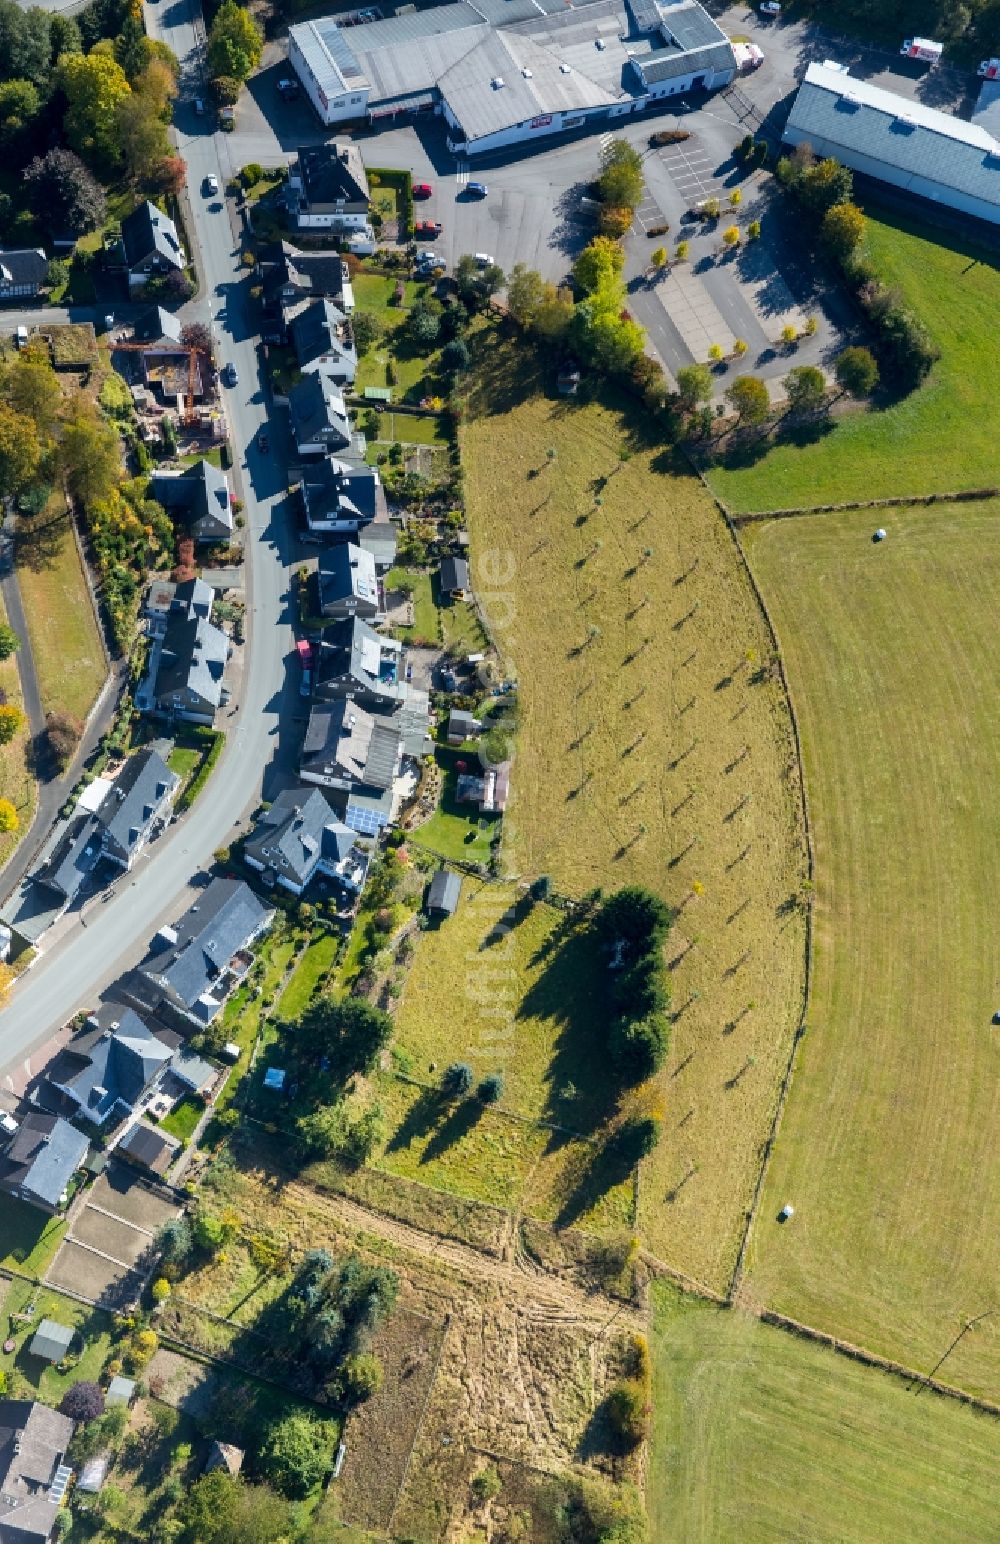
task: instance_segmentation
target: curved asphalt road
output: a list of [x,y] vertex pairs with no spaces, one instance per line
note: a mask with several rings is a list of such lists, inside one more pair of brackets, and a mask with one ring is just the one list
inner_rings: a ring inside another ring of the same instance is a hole
[[[222,200],[205,200],[200,191],[204,175],[214,173],[223,186],[229,163],[208,118],[196,118],[189,99],[198,93],[199,56],[190,0],[165,0],[146,8],[148,31],[168,42],[182,60],[184,85],[176,113],[178,148],[187,161],[194,229],[187,234],[199,246],[204,290],[212,306],[219,361],[238,365],[239,386],[226,392],[234,457],[241,466],[247,541],[248,642],[238,716],[221,720],[229,735],[222,759],[191,811],[158,840],[136,876],[121,878],[112,901],[89,906],[86,923],[43,957],[13,990],[0,1015],[0,1067],[19,1063],[83,1006],[92,1005],[103,988],[142,955],[158,924],[183,910],[189,879],[227,839],[237,819],[258,799],[263,775],[278,756],[279,715],[286,678],[286,657],[293,651],[286,564],[290,541],[282,504],[286,481],[274,460],[260,457],[252,441],[267,415],[249,309],[248,276]],[[289,688],[288,711],[293,716],[294,685]]]

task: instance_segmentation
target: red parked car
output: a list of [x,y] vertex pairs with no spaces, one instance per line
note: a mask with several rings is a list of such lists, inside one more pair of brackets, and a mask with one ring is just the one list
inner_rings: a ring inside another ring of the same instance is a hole
[[432,185],[425,183],[415,183],[412,189],[412,196],[416,199],[427,199],[431,197],[433,192]]

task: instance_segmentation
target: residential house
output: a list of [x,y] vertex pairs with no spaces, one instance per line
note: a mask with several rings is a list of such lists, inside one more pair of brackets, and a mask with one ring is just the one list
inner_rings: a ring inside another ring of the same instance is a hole
[[397,553],[397,529],[387,517],[376,519],[361,528],[358,534],[358,545],[364,550],[370,552],[374,560],[377,573],[383,576],[395,565]]
[[342,390],[329,378],[320,373],[308,374],[288,392],[288,400],[291,428],[299,455],[328,455],[352,446],[354,439]]
[[61,1096],[63,1113],[71,1113],[99,1128],[113,1128],[132,1115],[139,1103],[151,1093],[172,1063],[175,1048],[156,1035],[130,1007],[107,1028],[95,1027],[76,1037],[56,1058],[45,1081],[45,1094]]
[[142,1012],[149,1012],[169,1023],[200,1028],[213,1021],[231,991],[251,967],[253,946],[270,926],[274,915],[241,880],[216,878],[204,890],[174,927],[160,928],[147,959],[114,986],[115,993]]
[[54,1215],[65,1206],[70,1182],[86,1158],[89,1146],[87,1137],[63,1119],[55,1115],[30,1112],[25,1117],[0,1158],[0,1188],[26,1202]]
[[317,648],[314,675],[314,694],[318,701],[351,695],[366,709],[386,709],[398,705],[406,694],[402,665],[402,646],[399,641],[378,633],[360,617],[336,622],[324,629]]
[[[115,1152],[139,1168],[162,1176],[170,1166],[181,1146],[179,1140],[140,1121],[130,1127],[126,1134],[116,1145]],[[110,1402],[110,1388],[108,1396]]]
[[208,585],[197,579],[176,585],[162,629],[155,629],[146,677],[136,693],[136,703],[141,711],[187,722],[211,726],[217,710],[229,697],[222,683],[230,648],[228,637],[210,621],[214,593]]
[[455,600],[465,600],[470,587],[468,562],[462,558],[449,556],[443,559],[440,566],[440,590],[443,597],[448,596]]
[[0,300],[23,298],[30,299],[37,297],[46,276],[48,260],[43,249],[0,249]]
[[363,465],[354,465],[329,456],[302,468],[300,491],[309,532],[317,534],[358,534],[374,523],[389,527],[395,541],[395,529],[389,522],[385,494],[377,468]]
[[48,1406],[32,1400],[0,1399],[0,1544],[46,1544],[53,1537],[71,1471],[64,1459],[75,1429],[73,1420]]
[[403,749],[400,727],[388,714],[370,713],[348,696],[329,703],[315,703],[311,711],[300,760],[300,774],[303,781],[336,791],[340,797],[334,802],[341,807],[345,825],[363,834],[374,835],[392,819],[394,786],[401,769]]
[[75,814],[60,834],[46,859],[35,872],[34,880],[55,898],[55,912],[45,926],[50,925],[72,902],[99,862],[101,855],[100,839],[94,816],[90,813]]
[[182,323],[179,317],[156,304],[141,313],[133,324],[131,342],[145,344],[147,351],[154,353],[160,351],[175,353],[181,342]]
[[334,879],[353,892],[361,891],[372,854],[358,843],[357,832],[336,819],[327,798],[315,786],[283,790],[261,816],[244,848],[244,858],[247,864],[293,894],[301,895],[317,873]]
[[434,875],[429,885],[426,899],[425,908],[429,914],[443,917],[452,915],[458,907],[461,889],[461,878],[459,874],[440,868]]
[[261,244],[258,250],[256,276],[262,292],[261,335],[265,343],[284,344],[287,340],[286,309],[299,301],[327,297],[347,316],[354,310],[354,299],[347,265],[339,255],[325,252],[303,252],[286,242]]
[[320,610],[324,618],[337,621],[358,617],[364,620],[374,620],[380,613],[380,598],[374,558],[371,554],[353,543],[344,543],[323,552],[319,558],[318,579]]
[[130,756],[111,783],[94,816],[101,847],[101,855],[125,870],[130,870],[155,828],[165,822],[180,782],[179,776],[169,768],[164,758],[167,745],[147,747]]
[[174,222],[151,202],[145,200],[122,221],[122,245],[130,290],[143,286],[151,276],[172,271],[183,272],[187,259],[179,240]]
[[358,361],[351,328],[346,315],[329,299],[324,297],[309,301],[298,301],[286,309],[287,332],[300,370],[303,374],[320,372],[340,386],[353,385]]
[[482,722],[474,717],[470,712],[452,707],[449,714],[447,729],[447,739],[449,744],[455,746],[478,737],[482,729]]
[[499,814],[505,810],[509,793],[510,763],[504,762],[494,766],[487,766],[480,774],[468,773],[459,773],[456,784],[456,800],[460,803],[475,803],[482,814]]
[[369,220],[370,206],[370,189],[361,153],[355,143],[329,142],[299,148],[290,164],[285,199],[290,216],[298,229],[321,229],[372,236]]
[[155,471],[149,481],[149,495],[184,525],[198,543],[228,542],[232,539],[234,519],[230,492],[225,473],[203,458],[180,471]]

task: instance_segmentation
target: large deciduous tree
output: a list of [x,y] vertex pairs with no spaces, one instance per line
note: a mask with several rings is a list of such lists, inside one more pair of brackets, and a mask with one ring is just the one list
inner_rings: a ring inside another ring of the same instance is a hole
[[760,425],[765,421],[770,410],[770,400],[766,384],[756,376],[738,376],[726,390],[726,396],[738,415],[741,425],[749,427]]
[[834,363],[834,369],[837,380],[843,391],[856,398],[869,396],[877,384],[879,376],[877,363],[869,349],[858,346],[853,346],[845,349],[838,355]]
[[212,76],[227,76],[244,82],[260,62],[263,45],[261,32],[248,12],[232,0],[224,0],[213,20],[208,39],[208,63]]
[[791,369],[784,379],[784,386],[790,410],[796,414],[806,414],[818,411],[823,407],[826,399],[826,380],[822,371],[817,366],[803,365]]
[[29,416],[5,405],[0,405],[0,494],[15,497],[27,489],[37,474],[42,455],[42,446],[35,423]]
[[54,234],[80,235],[100,227],[106,215],[107,206],[104,191],[79,157],[69,150],[58,146],[30,163],[24,175],[30,206],[44,227]]
[[862,212],[854,203],[838,203],[828,209],[822,221],[821,234],[823,242],[833,257],[839,262],[844,263],[859,245],[864,237],[866,222]]
[[121,105],[132,93],[124,72],[114,56],[93,50],[89,55],[72,54],[60,56],[55,69],[55,83],[65,94],[68,104],[64,126],[70,144],[79,154],[112,166],[120,159],[119,116]]
[[641,202],[643,187],[642,157],[627,141],[614,139],[608,143],[601,155],[601,173],[597,183],[600,201],[607,207],[632,210]]

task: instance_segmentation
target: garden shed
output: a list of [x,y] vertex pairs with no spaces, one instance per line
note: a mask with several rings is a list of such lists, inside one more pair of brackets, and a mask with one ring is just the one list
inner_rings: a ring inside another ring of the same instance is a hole
[[74,1338],[75,1330],[54,1320],[46,1319],[41,1322],[30,1344],[30,1354],[56,1364],[64,1359]]

